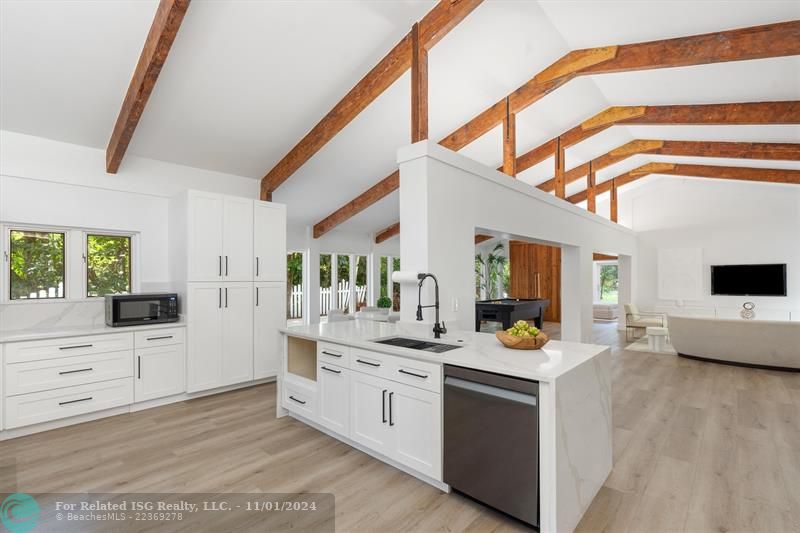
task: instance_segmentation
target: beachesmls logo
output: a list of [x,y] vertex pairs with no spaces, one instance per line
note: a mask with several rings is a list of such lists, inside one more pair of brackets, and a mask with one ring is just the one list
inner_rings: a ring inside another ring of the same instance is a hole
[[10,533],[26,533],[35,528],[38,523],[40,516],[40,507],[33,497],[24,493],[13,493],[6,497],[0,505],[0,521]]

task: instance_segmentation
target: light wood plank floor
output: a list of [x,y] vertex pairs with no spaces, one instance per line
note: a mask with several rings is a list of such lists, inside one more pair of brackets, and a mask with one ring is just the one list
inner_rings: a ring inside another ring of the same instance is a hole
[[[525,531],[522,525],[463,497],[443,494],[419,481],[290,418],[275,419],[275,384],[271,384],[96,421],[0,443],[0,491],[49,492],[333,492],[336,497],[336,529],[343,531]],[[625,350],[625,338],[610,324],[595,324],[595,341],[613,346],[614,469],[579,526],[578,531],[660,532],[665,531],[710,532],[800,532],[800,375],[739,368]],[[557,339],[558,325],[546,324],[545,331]]]

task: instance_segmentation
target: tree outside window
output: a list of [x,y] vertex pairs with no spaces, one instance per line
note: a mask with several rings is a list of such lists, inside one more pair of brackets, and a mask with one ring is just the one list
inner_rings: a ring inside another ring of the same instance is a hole
[[600,266],[599,279],[599,294],[601,302],[614,303],[618,302],[618,264],[604,264]]
[[87,234],[86,264],[87,286],[87,297],[100,297],[110,294],[125,294],[131,292],[131,237],[93,234]]
[[10,230],[10,300],[27,299],[41,299],[64,298],[65,270],[65,234],[61,232],[44,232],[17,230]]
[[[392,308],[394,312],[400,311],[400,283],[393,283],[393,289],[392,300],[393,304]],[[397,272],[401,270],[400,258],[396,257],[393,260],[393,272]]]

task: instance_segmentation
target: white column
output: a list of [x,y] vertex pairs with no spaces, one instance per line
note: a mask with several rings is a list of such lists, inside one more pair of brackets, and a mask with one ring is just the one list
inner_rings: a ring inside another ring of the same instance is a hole
[[304,323],[309,324],[315,324],[319,323],[320,317],[320,275],[319,264],[320,260],[319,245],[319,241],[313,238],[311,226],[307,231],[307,247],[304,254],[303,277],[304,282],[303,287]]
[[626,255],[618,255],[618,330],[624,330],[626,321],[624,305],[633,303],[635,295],[635,257]]
[[565,341],[592,343],[592,310],[593,298],[592,275],[592,252],[588,247],[568,246],[564,244],[561,248],[562,265],[561,270],[561,339]]
[[380,296],[380,256],[374,251],[367,256],[367,301],[369,306],[376,306],[377,300]]
[[331,260],[331,300],[330,309],[338,309],[338,255],[334,253],[330,254]]

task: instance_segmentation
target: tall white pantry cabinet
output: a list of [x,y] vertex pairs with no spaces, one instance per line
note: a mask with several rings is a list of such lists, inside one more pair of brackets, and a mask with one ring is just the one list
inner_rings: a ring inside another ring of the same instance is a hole
[[275,376],[279,366],[281,343],[278,328],[285,324],[286,266],[286,209],[284,205],[245,198],[192,190],[172,199],[170,227],[170,267],[172,279],[177,281],[182,299],[182,311],[187,322],[187,391],[193,393]]

